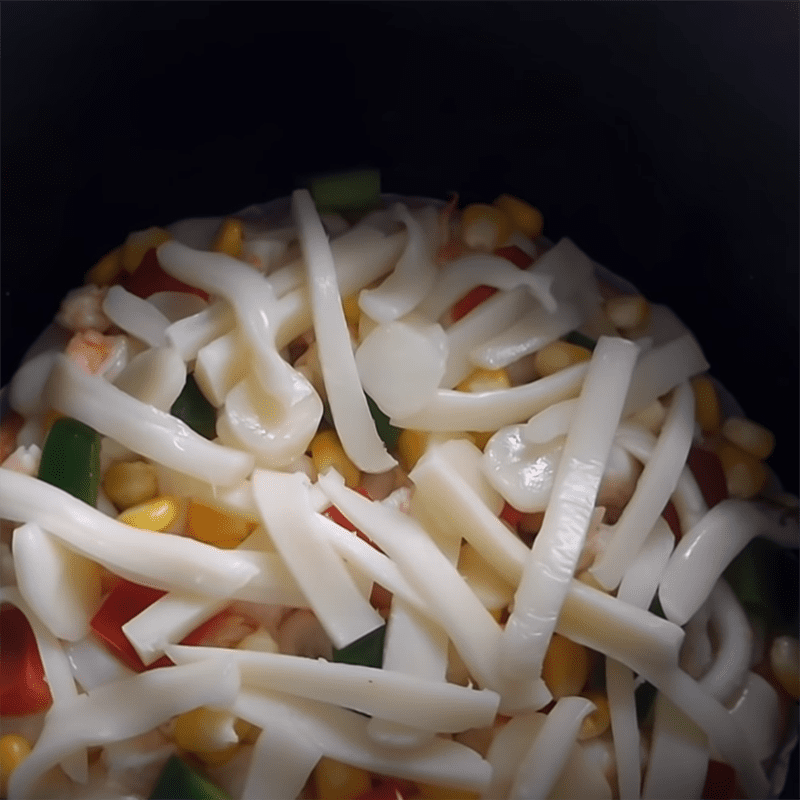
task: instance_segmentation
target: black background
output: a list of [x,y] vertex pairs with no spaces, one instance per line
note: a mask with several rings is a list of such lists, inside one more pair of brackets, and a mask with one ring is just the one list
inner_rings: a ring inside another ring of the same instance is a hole
[[630,278],[650,299],[671,305],[697,334],[714,372],[738,398],[748,415],[774,429],[779,443],[771,462],[790,490],[798,490],[798,4],[785,2],[651,3],[514,2],[72,3],[2,2],[2,384],[8,382],[25,348],[56,312],[60,299],[95,261],[133,230],[190,216],[219,214],[290,192],[310,172],[358,166],[380,167],[384,190],[442,197],[456,189],[465,201],[490,201],[501,192],[517,194],[542,208],[549,237],[569,236],[597,261]]

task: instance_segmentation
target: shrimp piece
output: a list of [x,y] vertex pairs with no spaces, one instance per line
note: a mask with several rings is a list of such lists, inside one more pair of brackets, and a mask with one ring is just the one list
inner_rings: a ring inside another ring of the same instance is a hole
[[234,648],[245,638],[256,631],[259,626],[256,622],[249,618],[239,614],[232,614],[226,618],[199,642],[199,646],[229,648]]
[[80,332],[91,330],[102,332],[106,331],[112,323],[103,311],[102,305],[108,291],[108,287],[101,287],[91,284],[70,291],[62,301],[60,308],[55,318],[56,322],[69,330]]
[[17,446],[18,435],[26,420],[20,414],[15,411],[10,411],[2,420],[0,424],[0,463],[4,462],[14,451]]
[[103,375],[115,371],[119,371],[126,361],[127,349],[126,336],[106,336],[98,330],[91,329],[84,331],[79,331],[71,338],[66,347],[65,354],[84,371],[91,375]]
[[324,658],[329,661],[332,657],[333,649],[332,642],[311,610],[299,609],[287,617],[278,630],[276,640],[282,653],[312,658]]

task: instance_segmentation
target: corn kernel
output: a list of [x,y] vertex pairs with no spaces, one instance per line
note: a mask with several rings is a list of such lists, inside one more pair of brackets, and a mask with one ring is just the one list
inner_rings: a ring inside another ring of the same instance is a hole
[[720,401],[713,382],[708,376],[699,376],[692,379],[691,384],[695,399],[695,415],[703,433],[714,434],[720,431],[721,417]]
[[155,498],[158,494],[158,482],[155,467],[147,462],[141,461],[135,461],[129,462],[121,461],[111,464],[107,469],[103,478],[103,488],[107,496],[118,509],[124,510]]
[[546,346],[537,352],[534,361],[534,366],[540,377],[545,377],[578,363],[591,360],[592,352],[587,348],[567,342],[558,341]]
[[577,738],[582,741],[602,735],[610,727],[610,713],[608,699],[604,693],[597,691],[587,691],[582,695],[595,704],[596,708],[583,719]]
[[358,302],[358,294],[356,293],[343,298],[342,303],[345,318],[349,326],[354,327],[358,331],[361,315],[361,311]]
[[733,444],[723,442],[716,449],[717,454],[721,461],[726,480],[728,494],[732,497],[737,497],[743,499],[749,499],[757,495],[766,484],[768,476],[765,466],[760,460]]
[[800,699],[800,642],[796,637],[788,636],[779,636],[773,641],[769,655],[771,668],[783,688],[796,700]]
[[210,751],[198,751],[194,754],[209,767],[215,767],[224,765],[234,757],[238,752],[240,748],[240,743],[234,743],[220,750]]
[[614,326],[621,330],[628,330],[636,328],[645,324],[649,316],[649,304],[645,298],[640,295],[620,295],[605,301],[605,313]]
[[484,450],[488,442],[497,431],[485,431],[483,432],[472,432],[468,435],[475,445],[482,451]]
[[457,390],[467,392],[479,392],[492,391],[511,387],[511,382],[508,373],[505,369],[500,369],[492,370],[479,368],[474,371],[457,385]]
[[472,204],[464,208],[461,214],[461,239],[468,247],[479,250],[491,251],[503,244],[513,231],[513,227],[511,219],[507,213],[499,208],[485,204]]
[[31,751],[31,746],[27,739],[17,734],[6,734],[0,738],[0,793],[3,797],[7,796],[9,779],[13,771],[27,758]]
[[122,268],[129,273],[134,273],[139,266],[147,251],[171,239],[171,235],[165,229],[155,226],[143,230],[130,233],[121,248],[121,260]]
[[213,252],[224,253],[238,259],[242,253],[242,224],[240,220],[232,218],[227,218],[221,224],[217,232],[211,248]]
[[721,431],[723,436],[729,441],[756,458],[762,460],[770,457],[775,445],[775,438],[773,433],[766,428],[752,421],[742,417],[730,417],[723,423]]
[[405,472],[410,472],[424,453],[430,436],[430,432],[411,429],[403,429],[398,437],[397,444],[399,462]]
[[187,519],[186,523],[188,535],[195,539],[221,548],[230,549],[237,547],[255,529],[255,524],[242,517],[195,501],[190,501],[187,513]]
[[322,474],[331,467],[335,468],[343,477],[347,486],[354,489],[359,485],[361,474],[358,468],[347,455],[335,431],[331,430],[326,430],[317,433],[310,443],[310,449],[311,457],[318,474]]
[[590,661],[587,649],[583,646],[555,632],[552,637],[543,663],[542,678],[555,699],[566,696],[579,694],[583,688],[589,676]]
[[84,280],[84,284],[93,284],[97,286],[106,286],[111,284],[115,280],[122,270],[122,262],[121,258],[122,250],[122,246],[119,246],[106,254],[91,268],[85,273]]
[[365,770],[345,764],[323,755],[314,770],[314,777],[317,790],[317,797],[321,800],[348,800],[368,791],[371,787],[371,780],[370,773]]
[[232,727],[232,716],[230,711],[203,706],[181,714],[175,718],[172,733],[172,737],[177,745],[188,752],[197,753],[218,752],[227,750],[231,745],[237,744],[235,731]]
[[176,520],[180,511],[180,502],[178,498],[167,496],[161,496],[123,511],[118,517],[119,521],[137,528],[158,532],[166,531]]
[[530,239],[534,239],[541,235],[543,228],[543,217],[539,209],[512,195],[503,194],[494,200],[494,205],[506,213],[510,218],[514,227]]
[[457,788],[421,783],[417,782],[418,794],[414,794],[414,800],[478,800],[481,796],[481,794]]

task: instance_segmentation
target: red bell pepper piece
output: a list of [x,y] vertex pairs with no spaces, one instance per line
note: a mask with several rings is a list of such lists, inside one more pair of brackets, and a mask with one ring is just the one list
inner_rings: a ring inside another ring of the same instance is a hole
[[710,508],[728,497],[727,484],[721,461],[714,452],[704,447],[695,445],[691,447],[687,460],[688,465],[696,480],[707,504]]
[[[166,655],[146,667],[122,630],[122,626],[139,614],[161,597],[165,595],[165,591],[137,584],[120,578],[90,622],[94,633],[116,657],[131,669],[137,672],[173,665],[172,661]],[[181,644],[194,645],[212,633],[232,612],[223,610],[202,624],[181,640]]]
[[533,262],[533,258],[526,253],[516,245],[511,245],[498,248],[494,251],[495,255],[502,257],[510,261],[516,266],[521,269],[527,269]]
[[682,531],[677,513],[673,503],[670,500],[665,507],[661,515],[666,520],[676,539],[676,541],[681,539]]
[[524,513],[505,502],[500,514],[500,518],[510,524],[512,528],[516,529]]
[[714,760],[709,760],[707,774],[702,794],[703,800],[730,800],[737,796],[736,776],[735,771],[730,765]]
[[129,274],[121,281],[121,285],[128,291],[144,299],[148,298],[154,293],[164,291],[175,291],[196,294],[206,301],[210,298],[207,293],[199,288],[188,285],[168,274],[162,269],[158,261],[155,248],[150,248],[145,254],[139,266],[133,273]]
[[384,778],[370,789],[358,795],[355,800],[402,800],[413,797],[418,791],[416,785],[409,781],[392,778]]
[[12,605],[6,603],[0,610],[0,640],[2,644],[2,657],[3,665],[0,674],[0,715],[26,715],[44,711],[52,705],[52,696],[45,678],[43,666],[34,634],[24,613]]

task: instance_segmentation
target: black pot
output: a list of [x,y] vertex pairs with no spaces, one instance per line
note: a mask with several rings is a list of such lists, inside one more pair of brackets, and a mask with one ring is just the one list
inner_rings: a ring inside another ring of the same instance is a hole
[[[489,201],[504,191],[538,204],[550,239],[568,235],[597,261],[633,281],[649,299],[671,305],[698,336],[713,370],[752,417],[773,429],[779,441],[771,463],[791,492],[798,490],[798,3],[564,3],[558,2],[294,3],[5,3],[3,7],[2,385],[9,381],[26,347],[54,314],[61,298],[96,260],[134,230],[188,216],[218,214],[288,193],[312,173],[356,166],[380,167],[384,191],[443,197],[457,189],[464,201]],[[795,765],[784,797],[798,797]]]

